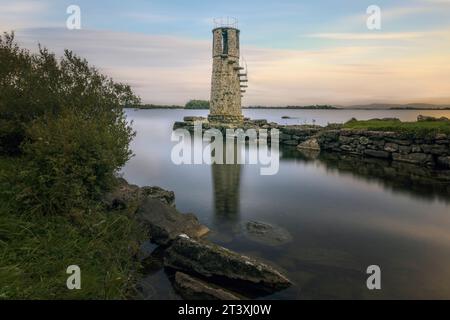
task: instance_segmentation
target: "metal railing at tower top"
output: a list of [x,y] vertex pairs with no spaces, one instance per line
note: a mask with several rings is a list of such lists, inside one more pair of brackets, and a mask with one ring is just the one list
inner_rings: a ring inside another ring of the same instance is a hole
[[238,27],[238,20],[237,18],[229,17],[224,17],[220,18],[213,18],[214,28],[233,28],[237,29]]

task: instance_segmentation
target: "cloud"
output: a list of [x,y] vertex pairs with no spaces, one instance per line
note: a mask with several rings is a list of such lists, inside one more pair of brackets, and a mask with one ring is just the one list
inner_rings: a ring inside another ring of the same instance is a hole
[[48,10],[48,4],[44,1],[33,1],[29,0],[17,1],[8,1],[0,0],[0,30],[3,31],[17,30],[26,28],[30,28],[40,26],[50,26],[49,22],[45,19],[44,15]]
[[[248,63],[249,73],[249,87],[243,101],[244,105],[273,105],[325,103],[338,104],[381,102],[430,102],[434,99],[444,100],[450,91],[450,66],[447,61],[450,51],[450,31],[429,33],[426,37],[411,37],[410,41],[403,45],[382,42],[375,45],[358,45],[352,41],[349,45],[309,50],[292,50],[263,48],[241,44],[242,54]],[[191,98],[209,99],[211,64],[211,41],[198,40],[172,36],[160,36],[92,30],[69,31],[62,28],[24,29],[17,33],[18,39],[24,46],[35,49],[38,41],[60,54],[64,48],[72,49],[118,81],[129,83],[146,103],[183,104]]]
[[140,21],[140,22],[153,23],[172,22],[178,20],[176,19],[179,19],[174,16],[160,15],[146,13],[136,12],[131,12],[133,13],[128,13],[124,14],[125,17]]
[[[381,13],[382,29],[384,29],[397,20],[408,18],[410,19],[415,16],[424,16],[432,14],[434,15],[443,13],[447,4],[450,4],[450,0],[416,0],[417,1],[408,4],[408,6],[392,6],[380,5]],[[369,16],[365,10],[361,10],[358,14],[348,15],[337,19],[335,23],[331,25],[334,29],[341,30],[363,30],[367,31],[366,21]]]
[[315,38],[329,39],[332,40],[400,40],[420,38],[428,35],[431,33],[421,32],[367,32],[365,33],[319,33],[305,35],[308,37]]
[[17,38],[21,45],[36,51],[38,41],[59,55],[67,48],[84,57],[91,63],[116,80],[130,84],[145,102],[153,103],[184,104],[188,99],[196,97],[209,100],[210,74],[211,70],[210,41],[196,40],[170,36],[158,36],[130,33],[126,33],[81,29],[83,30],[67,30],[63,28],[43,28],[17,31]]
[[445,5],[450,4],[450,0],[419,0],[421,1],[430,3],[439,4],[443,4]]

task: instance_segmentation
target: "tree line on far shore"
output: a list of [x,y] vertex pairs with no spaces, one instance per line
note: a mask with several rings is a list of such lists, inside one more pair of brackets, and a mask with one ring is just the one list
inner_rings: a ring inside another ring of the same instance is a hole
[[[187,102],[184,106],[180,105],[169,105],[147,104],[142,104],[133,106],[133,108],[140,109],[209,109],[211,103],[207,100],[202,100],[194,99]],[[254,106],[242,107],[245,109],[268,109],[272,108],[287,109],[337,109],[337,107],[329,105],[309,105],[307,106],[280,106],[276,107],[272,106]]]

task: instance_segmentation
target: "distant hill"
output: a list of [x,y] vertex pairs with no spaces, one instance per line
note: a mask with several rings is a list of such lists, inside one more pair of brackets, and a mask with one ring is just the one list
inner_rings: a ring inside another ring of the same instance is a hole
[[243,109],[290,109],[338,109],[337,107],[329,105],[309,105],[307,106],[277,106],[253,106],[243,107]]
[[128,106],[125,108],[143,109],[183,109],[184,107],[185,106],[173,105],[164,105],[146,104],[142,104],[140,105],[136,105],[128,107]]
[[[450,105],[444,105],[421,103],[400,104],[374,103],[373,104],[357,105],[344,106],[336,105],[317,105],[295,106],[292,105],[288,106],[243,106],[243,109],[289,109],[312,110],[328,110],[345,109],[368,110],[450,110]],[[209,101],[205,100],[190,100],[185,106],[177,105],[166,105],[144,104],[130,107],[132,108],[143,109],[209,109]]]
[[341,106],[340,108],[347,109],[366,109],[371,110],[369,109],[392,110],[446,110],[450,109],[450,105],[439,105],[423,103],[398,104],[393,104],[375,103],[374,104],[358,105],[345,106],[345,107]]
[[372,103],[374,104],[356,105],[343,106],[337,105],[319,105],[297,106],[252,106],[242,107],[245,109],[304,109],[311,110],[317,109],[319,110],[323,109],[327,110],[332,109],[349,109],[372,110],[450,110],[450,105],[441,105],[421,103],[400,104]]

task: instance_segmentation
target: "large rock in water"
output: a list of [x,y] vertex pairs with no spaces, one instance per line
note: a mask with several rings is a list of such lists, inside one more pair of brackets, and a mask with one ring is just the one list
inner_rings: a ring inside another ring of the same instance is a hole
[[189,300],[241,300],[237,295],[226,290],[205,282],[181,272],[176,272],[175,277],[174,285],[177,290],[184,299]]
[[278,226],[273,225],[266,223],[254,221],[250,221],[245,224],[244,229],[244,235],[251,240],[257,242],[273,246],[285,244],[291,241],[292,237],[288,231]]
[[181,234],[185,234],[194,238],[200,238],[209,232],[209,229],[200,223],[194,214],[183,214],[179,212],[173,207],[162,202],[157,199],[147,198],[140,206],[137,213],[143,222],[148,228],[151,241],[160,245],[167,245]]
[[255,288],[269,292],[277,291],[288,287],[292,284],[286,277],[272,267],[245,256],[239,254],[208,242],[198,241],[192,239],[185,235],[181,235],[166,252],[164,260],[165,266],[190,273],[194,272],[205,277],[223,277],[235,281],[246,283],[255,287]]

